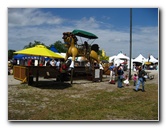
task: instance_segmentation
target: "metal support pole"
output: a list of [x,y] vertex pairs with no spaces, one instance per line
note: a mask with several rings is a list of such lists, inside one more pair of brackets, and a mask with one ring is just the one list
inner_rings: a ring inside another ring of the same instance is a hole
[[130,58],[129,71],[129,78],[131,81],[131,66],[132,52],[132,8],[130,8]]

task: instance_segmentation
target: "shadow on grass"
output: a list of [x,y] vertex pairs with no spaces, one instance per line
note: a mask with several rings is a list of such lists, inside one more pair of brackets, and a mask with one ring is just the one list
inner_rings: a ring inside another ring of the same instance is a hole
[[31,86],[42,89],[61,89],[59,90],[65,89],[71,87],[71,85],[72,84],[63,82],[51,81],[38,81],[38,83],[35,82],[31,85],[29,86]]

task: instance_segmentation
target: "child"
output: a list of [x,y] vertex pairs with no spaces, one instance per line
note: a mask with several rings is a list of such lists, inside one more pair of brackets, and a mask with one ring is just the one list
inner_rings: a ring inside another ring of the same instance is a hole
[[127,73],[125,76],[125,81],[123,81],[126,86],[129,86],[129,79]]
[[133,78],[134,82],[134,86],[136,86],[137,79],[137,77],[138,79],[137,74],[134,74]]

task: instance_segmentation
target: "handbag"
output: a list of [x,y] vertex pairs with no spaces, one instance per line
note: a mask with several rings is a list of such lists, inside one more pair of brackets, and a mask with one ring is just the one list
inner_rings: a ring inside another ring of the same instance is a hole
[[149,77],[146,75],[143,77],[146,79]]

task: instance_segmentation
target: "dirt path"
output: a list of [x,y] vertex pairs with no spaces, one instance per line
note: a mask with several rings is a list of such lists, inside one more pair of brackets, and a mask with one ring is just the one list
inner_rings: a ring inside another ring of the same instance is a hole
[[[109,76],[103,76],[103,82],[94,82],[82,79],[78,80],[74,80],[72,85],[73,87],[86,88],[88,90],[93,89],[91,90],[96,89],[106,89],[107,91],[111,90],[110,91],[114,88],[117,88],[117,82],[114,86],[114,84],[110,84],[108,83],[109,79]],[[57,88],[59,85],[59,88],[64,88],[67,86],[70,86],[70,81],[66,82],[65,81],[64,87],[63,87],[62,83],[56,83],[55,80],[57,79],[47,79],[39,78],[39,82],[42,84],[41,87],[42,88],[43,86],[47,87],[52,86],[56,84],[57,84]],[[157,84],[159,83],[158,78],[158,71],[154,70],[149,70],[151,75],[154,75],[154,79],[150,80],[148,78],[145,84]],[[20,85],[21,81],[17,80],[13,78],[13,75],[9,75],[8,78],[8,84],[11,89],[13,87],[10,87],[10,85]],[[133,86],[131,85],[129,86],[127,87],[129,88],[133,88]],[[131,74],[133,75],[135,72],[132,71]],[[128,75],[128,72],[125,72],[125,74],[127,73]]]
[[[150,75],[154,75],[154,79],[151,80],[147,79],[146,83],[149,84],[153,83],[158,84],[159,83],[158,79],[159,75],[158,77],[158,71],[156,70],[145,70],[151,73],[150,74]],[[13,75],[8,75],[8,85],[17,85],[21,83],[21,81],[16,79],[14,79]],[[72,82],[74,83],[72,84],[90,84],[88,83],[93,84],[93,82],[85,80],[76,80]],[[103,79],[104,82],[99,82],[102,84],[107,85],[109,80],[109,75],[105,76],[104,74]],[[46,79],[40,78],[39,81],[53,81],[56,79]],[[131,73],[133,76],[135,72],[132,71]],[[128,72],[125,72],[125,74],[128,74]]]

